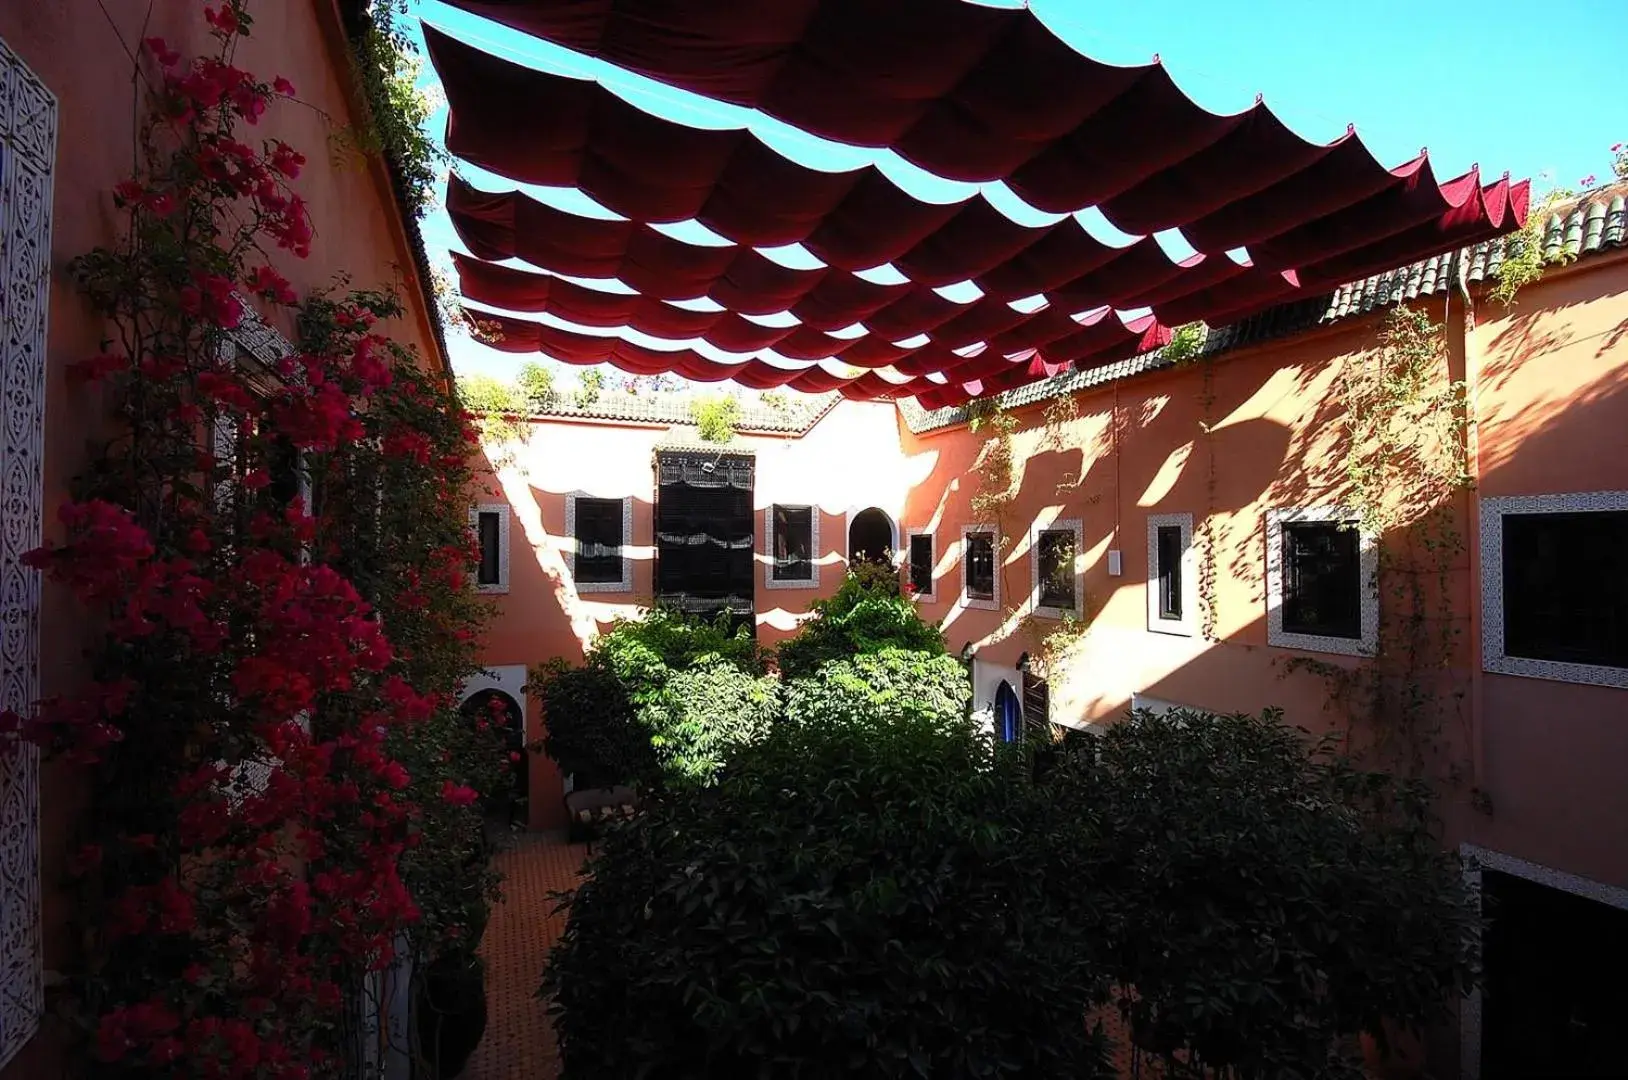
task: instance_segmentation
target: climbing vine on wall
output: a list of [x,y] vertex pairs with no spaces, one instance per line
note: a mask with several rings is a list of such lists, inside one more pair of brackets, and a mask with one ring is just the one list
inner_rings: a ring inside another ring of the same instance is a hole
[[1382,614],[1375,653],[1369,663],[1349,667],[1306,658],[1288,661],[1287,668],[1314,672],[1329,682],[1331,702],[1346,711],[1352,748],[1410,775],[1458,783],[1465,779],[1463,713],[1462,615],[1454,606],[1454,575],[1465,557],[1464,494],[1472,483],[1466,440],[1470,429],[1465,384],[1451,377],[1447,346],[1440,326],[1423,309],[1398,305],[1384,320],[1376,348],[1347,362],[1338,384],[1346,500],[1360,516],[1360,527],[1375,537]]

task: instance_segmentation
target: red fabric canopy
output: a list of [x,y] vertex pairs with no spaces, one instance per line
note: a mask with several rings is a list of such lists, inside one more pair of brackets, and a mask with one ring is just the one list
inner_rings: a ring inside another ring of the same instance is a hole
[[[1329,145],[1309,143],[1288,130],[1262,103],[1234,116],[1212,115],[1187,99],[1160,65],[1124,68],[1092,62],[1052,36],[1025,10],[990,9],[958,0],[787,0],[759,5],[713,0],[675,5],[665,0],[454,0],[459,6],[710,97],[760,109],[804,130],[846,143],[890,148],[939,176],[978,181],[1001,179],[1033,206],[1059,213],[1096,205],[1120,230],[1139,235],[1180,226],[1197,251],[1213,253],[1249,245],[1261,266],[1302,269],[1326,256],[1317,235],[1297,232],[1334,214],[1351,230],[1400,211],[1393,197],[1406,190],[1410,224],[1458,215],[1467,205],[1482,229],[1497,231],[1502,213],[1483,206],[1476,173],[1438,186],[1424,156],[1393,171],[1382,166],[1351,132]],[[582,188],[625,216],[646,221],[697,219],[742,243],[765,246],[810,239],[822,222],[866,215],[869,250],[917,245],[960,209],[921,203],[895,188],[874,169],[822,174],[785,160],[742,128],[700,131],[653,117],[594,82],[539,72],[483,52],[426,26],[427,43],[449,97],[448,148],[456,155],[522,181]],[[824,261],[848,267],[852,254],[834,250]]]
[[[1124,324],[1108,310],[1082,322],[1070,319],[1048,326],[1040,348],[1013,348],[991,345],[965,357],[933,343],[916,350],[895,347],[894,370],[911,378],[905,382],[890,381],[871,371],[847,377],[810,364],[789,369],[757,359],[725,364],[685,348],[655,349],[611,336],[592,336],[524,319],[465,308],[477,339],[495,348],[512,353],[538,352],[572,364],[608,363],[636,375],[670,372],[698,381],[731,379],[753,388],[785,386],[814,393],[836,389],[848,397],[909,396],[930,393],[945,401],[961,401],[980,392],[969,388],[1000,380],[1004,387],[1054,375],[1074,365],[1091,366],[1162,346],[1170,334],[1150,316]],[[470,263],[477,272],[496,270],[507,275],[520,272]],[[851,348],[835,359],[856,367],[873,366],[853,363]],[[941,385],[924,377],[932,372],[945,375],[949,382]]]
[[[1063,312],[1088,311],[1106,305],[1124,309],[1149,307],[1171,326],[1274,303],[1296,291],[1295,279],[1273,271],[1240,265],[1225,257],[1197,256],[1173,263],[1151,237],[1117,250],[1095,242],[1071,219],[1065,219],[1032,245],[973,280],[986,295],[973,304],[955,304],[917,282],[881,286],[834,267],[791,270],[746,247],[689,245],[636,222],[586,218],[562,211],[516,191],[488,194],[455,176],[449,182],[446,205],[452,223],[469,251],[483,259],[498,261],[516,257],[562,275],[617,279],[639,292],[667,301],[708,296],[726,309],[762,316],[787,311],[816,330],[835,331],[862,321],[873,333],[894,341],[926,332],[953,349],[982,340],[1027,320],[1006,302],[1043,293]],[[473,299],[514,310],[532,310],[489,281]]]
[[[891,148],[932,172],[964,180],[1001,179],[1030,204],[1059,213],[1095,206],[1120,229],[1138,235],[1177,227],[1200,254],[1175,263],[1148,234],[1120,249],[1097,241],[1072,217],[1038,228],[1015,223],[980,195],[940,205],[907,194],[874,167],[828,173],[791,162],[743,128],[696,129],[646,113],[595,82],[541,72],[483,52],[426,26],[428,49],[448,95],[447,149],[459,157],[522,182],[580,189],[628,220],[591,219],[560,211],[518,192],[486,193],[453,176],[446,207],[472,258],[456,258],[464,295],[495,308],[545,313],[585,327],[627,327],[673,342],[696,338],[732,354],[768,349],[811,366],[791,370],[756,358],[725,365],[686,349],[655,349],[521,319],[473,313],[495,347],[626,369],[866,397],[915,395],[929,408],[1001,391],[1076,366],[1103,364],[1168,342],[1170,326],[1199,319],[1219,326],[1291,299],[1509,231],[1525,220],[1530,187],[1468,174],[1440,184],[1424,156],[1389,171],[1351,133],[1327,146],[1302,141],[1261,104],[1234,116],[1214,116],[1186,99],[1160,65],[1122,69],[1085,59],[1049,34],[1029,13],[951,0],[781,0],[767,5],[728,0],[449,0],[456,5],[687,89],[766,112],[828,139]],[[513,256],[570,277],[616,278],[642,295],[609,294],[552,276],[490,265]],[[649,224],[691,220],[704,224],[732,243],[705,247],[672,239]],[[790,270],[755,249],[799,242],[827,266]],[[970,279],[985,296],[959,305],[932,289]],[[910,280],[879,286],[856,273],[889,262]],[[741,316],[791,312],[799,325],[768,328]],[[726,310],[696,313],[665,302],[706,296]],[[1111,310],[1146,307],[1155,314],[1126,324]],[[1022,313],[1008,302],[1040,294],[1048,304]],[[1254,263],[1240,266],[1222,253],[1246,245]],[[857,322],[870,332],[856,339],[830,335]],[[901,385],[866,369],[887,366],[909,379]],[[894,344],[925,333],[923,348]],[[811,364],[836,360],[849,375]]]

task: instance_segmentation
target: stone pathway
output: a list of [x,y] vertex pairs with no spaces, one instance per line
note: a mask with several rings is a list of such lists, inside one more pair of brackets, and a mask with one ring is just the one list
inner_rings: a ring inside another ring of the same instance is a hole
[[494,861],[504,877],[504,900],[494,908],[480,951],[485,960],[489,1020],[484,1036],[459,1080],[555,1080],[560,1070],[557,1051],[544,1002],[535,997],[549,949],[563,928],[563,916],[552,914],[556,905],[549,893],[575,887],[577,872],[587,850],[584,845],[568,845],[560,834],[519,833],[508,847]]

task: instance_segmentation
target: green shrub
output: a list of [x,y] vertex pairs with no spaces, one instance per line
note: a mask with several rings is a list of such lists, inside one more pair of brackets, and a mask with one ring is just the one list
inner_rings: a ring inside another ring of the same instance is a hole
[[1080,919],[1097,923],[1112,951],[1108,965],[1137,1043],[1158,1054],[1177,1053],[1237,1076],[1340,1075],[1358,1031],[1381,1032],[1382,1019],[1417,1027],[1441,1019],[1472,973],[1475,920],[1456,857],[1443,851],[1428,827],[1428,794],[1422,787],[1355,770],[1268,711],[1260,716],[1141,712],[1109,730],[1093,753],[1076,746],[1056,757],[1046,785],[1059,815],[1096,823],[1095,878],[1114,885],[1082,896]]
[[547,734],[542,747],[566,771],[590,778],[584,786],[632,781],[646,787],[683,786],[707,782],[728,750],[741,741],[760,736],[779,714],[779,685],[766,677],[762,652],[746,629],[732,629],[726,617],[710,621],[659,607],[639,619],[620,619],[592,646],[583,668],[572,668],[556,659],[534,673],[532,681],[542,697]]
[[674,672],[722,662],[750,675],[762,675],[766,668],[762,651],[745,627],[732,629],[726,614],[710,620],[658,606],[637,619],[618,619],[590,650],[590,661],[602,663],[616,673],[637,705],[662,687]]
[[564,773],[574,774],[580,788],[644,781],[656,771],[656,759],[648,732],[641,723],[621,680],[611,668],[599,662],[575,669],[557,657],[531,672],[528,689],[540,697],[544,733],[542,748]]
[[656,802],[642,820],[611,835],[570,903],[568,923],[544,977],[567,1080],[604,1076],[848,1078],[1085,1077],[1104,1073],[1102,1040],[1082,1019],[1102,997],[1102,981],[1092,976],[1090,937],[1073,914],[1067,879],[1044,872],[1063,851],[1071,823],[1060,822],[1028,783],[1017,782],[968,727],[946,730],[919,719],[857,727],[786,725],[735,755],[715,786]]
[[889,649],[825,663],[813,675],[791,681],[786,688],[786,720],[792,723],[826,723],[851,725],[868,720],[884,721],[917,720],[942,728],[969,722],[967,712],[971,697],[970,679],[962,663],[947,655]]
[[779,650],[779,669],[787,679],[797,679],[814,675],[822,664],[892,648],[931,654],[944,654],[945,646],[941,631],[921,619],[913,602],[900,595],[896,575],[887,568],[864,568],[850,573],[834,596],[811,604],[812,616]]
[[726,443],[733,439],[741,411],[740,402],[733,395],[714,395],[695,399],[691,402],[690,412],[698,427],[698,434],[702,441],[713,443]]
[[731,751],[765,737],[780,714],[780,682],[772,677],[751,675],[725,663],[716,661],[694,669],[674,672],[653,700],[640,709],[640,721],[649,732],[665,787],[675,789],[709,784]]
[[536,414],[546,411],[554,406],[556,399],[552,371],[534,362],[526,362],[519,370],[517,378],[517,388],[519,396],[526,406],[529,414]]

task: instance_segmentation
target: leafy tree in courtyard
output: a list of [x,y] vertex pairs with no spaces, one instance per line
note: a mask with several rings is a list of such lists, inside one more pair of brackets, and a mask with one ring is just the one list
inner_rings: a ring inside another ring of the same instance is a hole
[[1083,1018],[1104,997],[1090,960],[1093,943],[1087,924],[1073,917],[1071,878],[1041,868],[1070,865],[1071,823],[1057,821],[1042,797],[969,726],[900,718],[894,722],[788,725],[739,751],[714,786],[658,801],[638,824],[613,832],[571,904],[569,921],[546,974],[567,1080],[600,1076],[723,1077],[1088,1077],[1102,1070],[1102,1046]]
[[921,619],[914,604],[900,594],[897,576],[890,568],[867,565],[851,571],[834,596],[811,604],[813,614],[796,636],[779,647],[779,667],[788,680],[810,676],[824,663],[894,648],[930,654],[944,654],[945,646],[941,631]]
[[647,787],[704,783],[711,777],[729,746],[764,733],[779,714],[779,683],[764,677],[765,661],[756,641],[743,629],[730,628],[727,619],[707,620],[658,607],[639,619],[621,619],[593,645],[583,668],[574,669],[556,659],[532,674],[542,699],[546,732],[542,747],[565,771],[578,774],[585,785],[636,782]]
[[1355,770],[1268,711],[1260,716],[1138,712],[1096,743],[1065,748],[1044,784],[1059,815],[1095,823],[1094,887],[1081,892],[1079,917],[1096,925],[1112,952],[1106,961],[1134,1039],[1179,1073],[1181,1060],[1233,1077],[1362,1075],[1351,1055],[1359,1031],[1383,1035],[1385,1022],[1418,1028],[1439,1020],[1472,976],[1476,919],[1455,857],[1443,851],[1428,826],[1428,793],[1417,785]]
[[943,727],[965,722],[972,691],[965,667],[949,655],[889,648],[873,653],[862,653],[849,659],[826,661],[812,675],[790,681],[786,688],[786,720],[791,723],[829,723],[859,726],[875,721],[918,720]]

